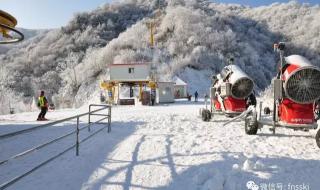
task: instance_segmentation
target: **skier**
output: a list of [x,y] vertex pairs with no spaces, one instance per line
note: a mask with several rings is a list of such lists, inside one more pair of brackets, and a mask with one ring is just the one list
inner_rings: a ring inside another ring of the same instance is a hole
[[100,101],[101,103],[105,103],[106,99],[103,93],[104,92],[100,92]]
[[194,95],[195,95],[195,102],[199,101],[198,100],[198,92],[196,91]]
[[48,103],[47,99],[44,95],[44,91],[41,91],[40,95],[38,99],[38,106],[41,110],[41,111],[38,116],[37,121],[46,121],[47,119],[45,117],[46,114],[48,109]]

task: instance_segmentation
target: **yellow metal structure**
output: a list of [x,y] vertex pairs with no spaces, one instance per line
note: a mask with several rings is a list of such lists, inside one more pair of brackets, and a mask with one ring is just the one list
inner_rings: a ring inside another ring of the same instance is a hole
[[154,48],[154,24],[155,26],[154,22],[151,22],[149,26],[150,30],[150,44],[151,48]]
[[157,88],[157,86],[156,82],[152,81],[149,81],[148,86],[151,87],[149,88],[153,90]]
[[107,95],[108,97],[107,102],[111,104],[115,103],[114,102],[115,88],[116,84],[113,82],[108,82],[102,81],[100,84],[100,88],[101,88],[107,91]]
[[[0,11],[0,33],[3,37],[5,39],[9,39],[11,40],[0,41],[0,44],[11,43],[18,42],[24,39],[24,38],[23,34],[15,29],[14,29],[17,24],[17,20],[11,15],[8,13],[1,10]],[[17,38],[12,37],[9,33],[9,32],[13,32],[19,35],[19,37]]]
[[113,82],[107,82],[103,81],[100,83],[100,87],[103,89],[108,90],[112,90],[112,89],[115,85],[115,83]]
[[154,48],[155,46],[155,41],[154,37],[155,29],[156,26],[159,21],[159,19],[162,13],[160,9],[156,10],[156,11],[153,17],[151,22],[147,22],[149,23],[147,25],[150,31],[149,44],[151,48]]
[[[119,86],[124,83],[120,81],[103,81],[101,82],[100,83],[100,88],[106,91],[108,96],[107,101],[107,103],[114,104],[114,102],[117,102],[117,97],[119,100]],[[142,100],[143,87],[148,86],[151,90],[155,91],[157,87],[157,83],[154,81],[150,80],[150,81],[139,82],[139,81],[134,82],[130,82],[131,84],[138,85],[139,87],[139,101],[143,101]]]
[[143,84],[141,83],[139,83],[139,101],[142,101],[142,93],[143,89],[141,88],[143,88]]

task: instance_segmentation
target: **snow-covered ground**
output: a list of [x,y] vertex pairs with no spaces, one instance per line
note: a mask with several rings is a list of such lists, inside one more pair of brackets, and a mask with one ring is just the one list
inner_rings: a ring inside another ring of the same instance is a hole
[[[278,129],[277,134],[273,136],[268,128],[264,128],[255,136],[247,136],[244,132],[243,122],[236,122],[226,127],[221,125],[230,119],[223,116],[215,116],[211,122],[202,122],[198,115],[199,108],[203,107],[203,103],[195,104],[181,101],[174,104],[151,107],[135,106],[114,107],[112,111],[112,132],[108,134],[105,130],[80,145],[80,156],[76,157],[74,150],[69,152],[31,174],[7,189],[48,190],[99,189],[103,190],[116,189],[172,189],[193,190],[197,189],[226,190],[247,190],[247,181],[253,181],[262,189],[295,189],[299,189],[300,185],[316,190],[320,188],[320,155],[314,139],[316,131],[311,131],[307,133],[282,129]],[[64,124],[39,130],[35,132],[18,136],[0,141],[0,161],[35,145],[74,129],[74,122],[69,122]],[[76,141],[73,135],[68,139],[42,150],[35,152],[24,158],[19,158],[0,166],[0,180],[1,184],[62,150]],[[0,134],[36,125],[35,120],[37,113],[25,113],[11,116],[0,116]],[[55,120],[87,111],[85,107],[78,110],[55,111],[48,114],[48,118]],[[81,134],[82,138],[91,133],[84,130]],[[94,125],[93,131],[103,127],[100,125]],[[88,118],[84,117],[81,121],[84,125]]]

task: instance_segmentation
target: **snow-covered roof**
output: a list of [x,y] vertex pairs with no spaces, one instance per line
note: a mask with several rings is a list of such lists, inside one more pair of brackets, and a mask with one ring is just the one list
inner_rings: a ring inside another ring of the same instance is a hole
[[186,83],[181,79],[179,77],[175,76],[173,79],[173,81],[175,84],[176,85],[183,86],[187,86],[187,83]]

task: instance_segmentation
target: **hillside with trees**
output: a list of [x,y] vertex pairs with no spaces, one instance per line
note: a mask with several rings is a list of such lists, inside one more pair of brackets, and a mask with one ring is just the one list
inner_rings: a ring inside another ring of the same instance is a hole
[[[5,51],[0,53],[0,114],[8,113],[8,102],[16,102],[18,111],[26,111],[31,109],[32,103],[40,90],[47,91],[50,101],[54,102],[58,107],[77,107],[82,105],[94,92],[99,90],[99,81],[108,75],[107,65],[114,63],[128,63],[140,61],[155,62],[157,66],[158,77],[162,80],[167,80],[176,75],[180,77],[190,84],[190,93],[197,89],[203,94],[210,84],[210,75],[220,71],[230,57],[235,57],[235,63],[245,70],[255,81],[257,90],[262,90],[269,86],[272,79],[275,75],[278,58],[273,51],[273,43],[280,41],[287,42],[288,54],[300,54],[305,56],[314,64],[320,66],[320,25],[318,19],[320,15],[320,7],[297,3],[293,1],[288,3],[277,3],[267,6],[254,8],[230,4],[219,4],[204,0],[165,0],[161,1],[153,0],[123,0],[102,6],[93,11],[78,14],[64,27],[44,32],[26,40],[20,44],[10,47]],[[156,22],[155,33],[156,46],[153,52],[149,44],[149,24],[152,20]]]

